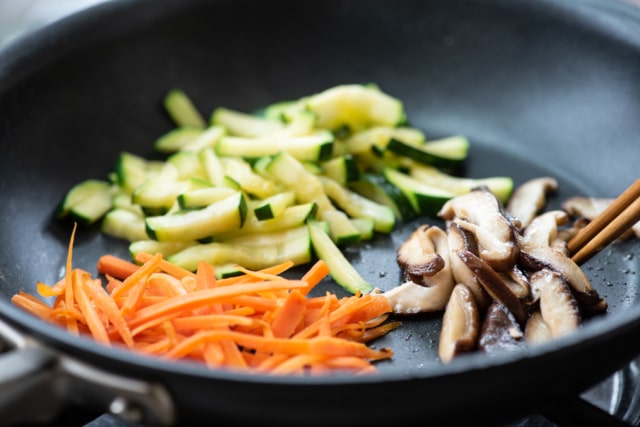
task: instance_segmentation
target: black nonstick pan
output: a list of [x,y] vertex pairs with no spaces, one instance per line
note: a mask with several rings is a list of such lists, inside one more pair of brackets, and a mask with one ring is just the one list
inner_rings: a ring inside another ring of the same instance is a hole
[[[571,336],[521,352],[489,356],[477,353],[444,365],[437,358],[440,315],[405,317],[402,326],[376,343],[394,348],[394,360],[379,364],[379,373],[373,376],[308,378],[259,376],[209,370],[204,367],[144,357],[70,335],[13,307],[9,298],[20,290],[35,293],[37,280],[53,283],[63,275],[71,224],[53,219],[56,204],[73,184],[88,177],[105,177],[113,168],[118,153],[125,149],[144,156],[153,156],[152,142],[173,126],[161,106],[162,97],[173,87],[183,88],[204,113],[220,105],[249,112],[279,100],[294,99],[338,84],[372,82],[404,102],[410,122],[432,138],[457,133],[467,135],[472,145],[463,173],[470,177],[509,175],[519,184],[535,176],[555,176],[561,186],[548,205],[555,208],[572,195],[615,197],[638,177],[640,154],[640,9],[620,1],[529,0],[355,1],[163,0],[115,1],[73,16],[15,43],[0,53],[0,349],[0,410],[4,424],[20,421],[46,422],[67,406],[103,412],[109,410],[140,424],[173,425],[272,423],[282,425],[376,425],[419,421],[430,425],[500,424],[531,413],[553,411],[626,365],[640,353],[640,244],[633,239],[613,244],[583,265],[593,284],[608,301],[609,309]],[[418,223],[438,221],[422,217],[347,253],[357,270],[383,290],[398,285],[400,278],[394,251]],[[105,252],[127,257],[126,243],[102,236],[96,227],[78,231],[73,265],[94,271],[97,258]],[[329,281],[323,285],[339,292]]]

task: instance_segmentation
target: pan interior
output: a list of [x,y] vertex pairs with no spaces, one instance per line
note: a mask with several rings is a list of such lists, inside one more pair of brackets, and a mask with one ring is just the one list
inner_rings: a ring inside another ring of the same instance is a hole
[[[640,131],[640,56],[633,40],[620,41],[620,33],[610,34],[586,13],[572,15],[559,4],[524,2],[518,7],[502,1],[485,8],[484,2],[376,2],[364,10],[355,2],[319,2],[310,14],[303,2],[192,2],[180,8],[170,2],[141,14],[127,14],[134,3],[123,2],[120,8],[102,7],[102,12],[71,20],[3,53],[13,59],[0,68],[0,76],[10,76],[0,91],[0,185],[5,203],[0,218],[0,282],[1,308],[7,308],[10,297],[20,290],[34,293],[37,281],[52,283],[62,277],[71,225],[53,220],[56,205],[72,184],[89,177],[104,178],[112,170],[119,151],[126,150],[153,158],[152,141],[173,126],[161,108],[161,98],[173,87],[185,88],[205,115],[220,105],[249,112],[275,101],[297,98],[342,83],[372,82],[403,101],[411,124],[433,138],[460,133],[468,136],[472,144],[469,159],[460,173],[470,177],[509,175],[519,184],[533,177],[548,175],[558,178],[561,190],[548,201],[551,209],[572,195],[614,196],[635,179],[637,159],[632,157]],[[629,240],[613,245],[585,265],[585,271],[610,305],[608,316],[623,312],[638,302],[639,245]],[[376,343],[394,348],[394,361],[379,364],[382,371],[413,374],[438,365],[437,354],[440,314],[403,318],[403,326]],[[419,223],[439,223],[438,219],[422,218],[402,225],[390,236],[377,236],[372,242],[346,249],[348,257],[363,275],[384,290],[399,284],[400,273],[395,260],[395,249]],[[97,258],[106,252],[128,257],[127,244],[101,235],[97,226],[78,231],[73,265],[94,271]],[[321,288],[341,293],[329,280]],[[13,60],[19,48],[25,49],[20,60]]]

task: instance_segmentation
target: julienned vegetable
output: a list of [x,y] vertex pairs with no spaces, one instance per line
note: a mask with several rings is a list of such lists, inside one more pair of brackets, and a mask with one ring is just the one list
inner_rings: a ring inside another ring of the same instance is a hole
[[[374,85],[354,85],[337,86],[296,100],[273,103],[254,115],[218,106],[212,113],[208,124],[184,91],[175,88],[166,95],[164,106],[177,127],[156,139],[155,149],[167,156],[164,161],[151,160],[130,152],[122,152],[108,180],[87,179],[71,189],[58,212],[60,218],[70,217],[88,224],[102,220],[102,232],[129,241],[132,258],[142,247],[151,252],[161,252],[166,259],[193,271],[201,257],[214,265],[219,278],[239,272],[229,265],[240,263],[249,268],[259,269],[289,260],[299,264],[311,262],[314,254],[308,237],[300,236],[295,246],[279,240],[289,237],[294,229],[309,234],[305,224],[310,218],[319,221],[334,245],[339,248],[372,238],[377,233],[390,233],[398,223],[420,215],[433,216],[444,202],[479,185],[485,185],[506,203],[514,186],[510,177],[460,178],[449,173],[468,156],[469,142],[462,134],[436,140],[427,140],[420,129],[409,126],[403,104]],[[339,283],[347,289],[358,289],[359,285]],[[95,200],[102,201],[95,209],[87,209]],[[315,255],[335,254],[333,249]],[[266,241],[273,250],[264,251]]]
[[109,255],[101,256],[96,269],[108,279],[105,287],[101,278],[95,278],[87,271],[71,266],[73,235],[68,248],[66,276],[53,286],[38,282],[39,296],[54,298],[50,306],[36,296],[22,292],[13,296],[12,303],[42,319],[65,328],[73,334],[89,336],[107,346],[122,346],[141,353],[167,358],[202,362],[210,367],[277,375],[291,374],[313,375],[336,371],[360,374],[376,372],[374,362],[393,357],[392,349],[371,347],[366,344],[397,327],[399,322],[386,322],[391,308],[386,298],[372,294],[360,294],[339,298],[334,294],[327,293],[321,296],[309,296],[309,292],[330,272],[322,259],[313,264],[300,279],[286,279],[282,275],[294,262],[285,262],[257,271],[240,268],[242,275],[218,280],[213,266],[202,261],[193,273],[167,261],[159,254],[138,253],[136,260],[142,265]]

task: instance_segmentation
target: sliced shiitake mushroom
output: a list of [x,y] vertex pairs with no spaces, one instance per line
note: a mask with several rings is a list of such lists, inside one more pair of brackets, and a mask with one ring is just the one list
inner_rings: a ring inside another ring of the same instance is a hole
[[[576,196],[565,200],[561,207],[570,215],[585,219],[589,221],[593,220],[613,203],[614,199],[612,198],[600,198]],[[635,234],[636,237],[640,238],[640,221],[632,226],[630,230],[622,234],[622,235],[619,239],[621,240],[629,238]]]
[[448,243],[450,256],[449,257],[454,281],[457,283],[464,283],[471,291],[474,295],[475,299],[480,310],[483,311],[490,305],[491,299],[480,283],[479,283],[475,274],[457,255],[458,252],[465,250],[478,255],[478,249],[474,234],[463,228],[456,222],[452,221],[447,224]]
[[[423,284],[423,277],[433,276],[445,267],[445,262],[442,256],[437,252],[435,239],[442,238],[443,231],[438,227],[427,225],[421,225],[400,245],[397,251],[397,263],[408,279],[417,284]],[[446,240],[439,243],[446,245]]]
[[475,351],[480,330],[480,314],[472,292],[465,284],[456,284],[452,292],[443,316],[439,342],[438,353],[442,362],[447,363],[459,355]]
[[518,248],[513,225],[504,215],[500,202],[493,193],[485,187],[479,187],[467,193],[456,197],[446,202],[437,214],[446,221],[456,221],[460,226],[474,234],[478,243],[479,255],[493,268],[499,271],[509,270],[515,264],[518,254]]
[[525,230],[519,242],[520,248],[520,254],[519,265],[523,268],[532,272],[544,269],[548,269],[559,273],[570,286],[579,303],[591,311],[598,312],[606,309],[606,301],[602,299],[580,267],[569,257],[564,246],[559,249],[554,244],[557,239],[557,226],[564,224],[568,221],[567,215],[564,211],[555,210],[537,216]]
[[478,344],[478,349],[487,353],[495,353],[505,351],[513,351],[525,347],[526,345],[522,328],[514,316],[503,304],[498,301],[494,301],[489,307],[486,313],[483,321]]
[[528,270],[533,272],[544,269],[549,269],[561,275],[564,280],[568,283],[579,303],[586,309],[593,312],[600,312],[606,310],[607,306],[606,302],[593,287],[587,276],[576,263],[564,254],[550,247],[533,246],[520,249],[520,265]]
[[497,272],[493,270],[489,264],[479,257],[468,251],[460,251],[457,255],[474,273],[477,277],[478,281],[492,298],[502,303],[515,317],[520,324],[524,325],[526,321],[527,313],[524,303],[518,298]]
[[546,247],[551,247],[559,251],[568,257],[567,240],[563,237],[559,237],[559,227],[568,223],[569,219],[567,213],[561,210],[552,210],[539,215],[533,219],[523,233],[519,243],[521,247],[541,246]]
[[556,338],[564,336],[576,330],[582,322],[579,306],[570,288],[561,275],[548,269],[543,269],[532,274],[530,280],[533,292],[539,295],[539,302],[540,312],[545,324],[547,324],[551,333],[552,337]]
[[529,344],[536,344],[546,342],[552,340],[553,336],[549,325],[545,322],[539,309],[539,308],[530,314],[525,327],[525,341]]
[[529,279],[527,277],[524,272],[520,269],[518,265],[514,265],[512,269],[506,272],[501,272],[499,274],[505,283],[517,297],[521,300],[528,300],[531,296]]
[[[421,312],[431,312],[444,310],[455,284],[453,277],[446,234],[441,228],[434,226],[421,226],[402,247],[403,251],[418,250],[417,254],[407,253],[405,257],[415,264],[420,264],[420,258],[425,257],[431,259],[437,257],[442,261],[441,266],[436,272],[429,271],[429,274],[418,275],[414,273],[407,275],[408,280],[396,287],[383,293],[390,303],[394,314],[411,314]],[[426,248],[430,252],[422,252]],[[413,281],[414,276],[418,281]]]
[[534,218],[542,209],[546,204],[548,194],[557,191],[558,185],[557,180],[552,177],[545,176],[529,180],[517,187],[514,191],[506,207],[507,214],[518,220],[520,230],[526,228]]

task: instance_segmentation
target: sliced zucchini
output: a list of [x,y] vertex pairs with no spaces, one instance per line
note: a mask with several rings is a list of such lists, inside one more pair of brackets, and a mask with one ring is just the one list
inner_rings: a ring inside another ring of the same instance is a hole
[[177,127],[164,134],[155,141],[154,148],[158,151],[165,153],[172,153],[178,151],[196,139],[205,132],[201,127]]
[[469,143],[466,137],[459,135],[455,135],[447,138],[418,145],[395,138],[391,138],[387,146],[388,150],[421,163],[441,167],[454,167],[458,165],[467,158],[469,147]]
[[359,194],[369,199],[387,206],[393,211],[395,217],[399,220],[404,221],[408,221],[416,217],[417,214],[413,206],[407,197],[399,188],[388,181],[383,174],[364,173],[359,180],[349,183],[349,188]]
[[148,160],[132,153],[124,151],[119,154],[115,169],[118,185],[126,192],[130,194],[139,186],[149,178],[158,174],[165,168],[165,162],[152,160]]
[[386,179],[401,190],[410,201],[416,213],[428,216],[435,216],[444,203],[457,195],[456,193],[437,187],[423,183],[410,176],[392,168],[385,168],[383,172]]
[[173,241],[196,240],[208,238],[217,234],[239,229],[243,225],[246,215],[246,201],[241,191],[218,202],[213,203],[202,209],[197,210],[181,211],[168,215],[164,215],[147,217],[145,221],[148,235],[153,239],[160,241]]
[[322,183],[314,173],[308,171],[303,164],[289,153],[283,151],[274,156],[264,167],[264,172],[270,177],[295,193],[296,199],[301,203],[305,203],[315,201],[318,205],[318,213],[320,214],[326,210],[334,208],[324,191]]
[[296,265],[308,263],[312,258],[312,253],[309,232],[306,226],[262,234],[254,234],[218,242],[214,242],[190,246],[167,257],[169,261],[191,271],[196,271],[199,261],[204,261],[213,265],[238,264],[250,269],[260,269],[287,261],[291,261]]
[[198,154],[204,170],[209,181],[215,185],[223,185],[225,180],[225,173],[224,168],[220,159],[212,146],[204,149]]
[[202,116],[195,106],[192,101],[182,89],[173,89],[167,93],[164,99],[164,105],[165,109],[176,125],[180,127],[185,126],[198,127],[202,128],[206,127],[206,123]]
[[357,180],[359,177],[360,172],[355,158],[349,154],[337,156],[327,161],[321,163],[320,166],[323,174],[328,177],[336,181],[342,185],[345,185],[350,182]]
[[424,143],[426,139],[424,133],[419,129],[408,127],[399,127],[378,126],[367,129],[351,134],[345,141],[348,152],[355,155],[369,152],[374,147],[380,152],[385,150],[390,140],[393,138],[415,145],[420,145]]
[[424,165],[416,165],[409,169],[409,175],[423,183],[448,190],[457,194],[464,194],[479,186],[486,186],[503,204],[507,202],[512,193],[514,187],[514,183],[512,178],[504,176],[489,177],[476,179],[460,177],[449,175],[432,166]]
[[327,223],[329,230],[329,235],[336,245],[341,246],[349,245],[359,242],[361,239],[361,232],[352,222],[346,213],[337,209],[323,211],[322,215],[318,215],[319,219]]
[[289,116],[286,119],[286,125],[281,129],[273,133],[272,136],[285,137],[294,137],[306,135],[313,133],[316,121],[316,115],[307,110],[301,110],[297,112],[291,112]]
[[316,127],[334,130],[347,126],[352,132],[374,126],[398,126],[406,121],[405,111],[401,101],[381,91],[376,86],[352,84],[350,85],[339,85],[309,97],[306,102],[306,107],[317,115]]
[[241,189],[252,195],[262,199],[269,197],[282,192],[282,187],[274,181],[265,178],[253,170],[250,164],[241,158],[235,157],[221,157],[220,161],[226,176],[231,178],[240,185]]
[[249,212],[243,225],[240,229],[226,233],[222,233],[216,237],[222,240],[244,235],[249,235],[255,233],[265,233],[283,230],[298,227],[304,225],[307,221],[315,215],[317,208],[315,201],[303,204],[295,205],[286,208],[282,214],[270,219],[260,220]]
[[359,232],[349,221],[347,216],[336,208],[326,194],[322,183],[317,175],[308,171],[302,163],[290,154],[284,151],[279,153],[264,167],[267,174],[295,193],[297,201],[301,203],[316,202],[318,206],[318,219],[329,222],[330,233],[335,242],[340,245],[350,243],[359,240]]
[[271,219],[283,213],[287,207],[292,206],[295,202],[295,193],[292,191],[283,191],[260,201],[256,205],[253,209],[255,216],[258,220],[264,220]]
[[112,200],[117,191],[117,187],[113,186],[110,182],[96,179],[87,179],[73,186],[67,193],[57,209],[57,217],[62,218],[70,216],[83,224],[93,224],[104,216],[106,212],[112,208]]
[[156,240],[149,240],[148,237],[145,239],[138,240],[130,242],[128,250],[134,260],[139,253],[146,253],[154,255],[161,252],[165,258],[186,248],[198,243],[191,241],[164,242],[160,242]]
[[227,187],[218,187],[214,186],[207,188],[203,188],[192,190],[182,193],[177,196],[177,200],[181,209],[196,209],[203,208],[211,204],[222,200],[237,193],[237,190]]
[[375,223],[373,219],[367,218],[350,218],[350,221],[354,226],[360,233],[360,240],[363,241],[369,240],[373,237],[375,229],[374,230]]
[[286,151],[298,159],[305,161],[322,161],[327,159],[332,155],[333,135],[331,132],[324,130],[318,130],[311,134],[300,136],[280,137],[282,136],[266,136],[258,138],[252,138],[229,136],[223,137],[218,143],[216,147],[216,151],[219,156],[228,156],[248,158],[258,158],[263,156],[274,155],[281,151]]
[[328,265],[331,276],[335,282],[349,292],[355,294],[359,292],[364,293],[370,292],[373,288],[371,284],[365,280],[349,261],[327,233],[323,227],[318,221],[310,220],[307,224],[312,246],[316,255]]
[[189,181],[178,180],[176,170],[171,164],[167,164],[162,173],[148,179],[142,184],[137,187],[133,193],[131,199],[133,204],[140,205],[144,213],[148,215],[161,215],[169,211],[177,203],[177,196],[185,191],[189,188]]
[[262,113],[263,117],[274,120],[279,120],[284,123],[289,123],[291,120],[302,112],[308,112],[305,107],[306,97],[300,99],[294,100],[282,101],[271,104],[263,108]]
[[324,177],[320,177],[327,195],[337,206],[352,218],[367,218],[374,221],[374,227],[375,231],[386,233],[390,233],[393,229],[395,225],[395,215],[391,208],[385,205],[369,199],[341,185],[332,179]]
[[284,126],[282,121],[254,115],[222,107],[218,107],[212,113],[210,121],[212,125],[222,126],[228,130],[229,134],[242,137],[256,137],[269,134],[281,130]]
[[180,149],[180,151],[191,151],[198,152],[208,147],[215,147],[218,141],[227,134],[227,130],[221,126],[210,126],[200,135],[196,138],[190,141],[186,141],[184,145]]
[[189,151],[180,151],[171,155],[167,159],[166,164],[174,167],[177,173],[177,179],[183,179],[198,178],[204,180],[208,180],[208,175],[197,152]]
[[112,200],[112,209],[124,209],[129,210],[137,215],[141,217],[145,215],[140,205],[132,204],[131,195],[119,189],[113,197]]
[[117,208],[107,212],[102,221],[101,226],[101,231],[105,234],[117,238],[129,241],[129,242],[139,240],[148,239],[146,231],[144,217],[128,209]]

